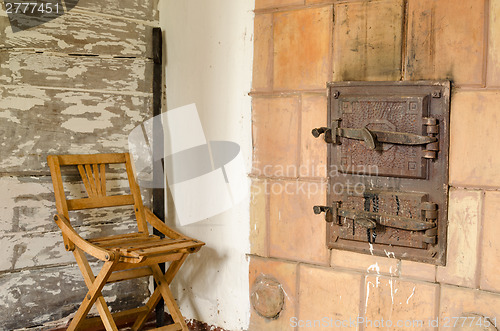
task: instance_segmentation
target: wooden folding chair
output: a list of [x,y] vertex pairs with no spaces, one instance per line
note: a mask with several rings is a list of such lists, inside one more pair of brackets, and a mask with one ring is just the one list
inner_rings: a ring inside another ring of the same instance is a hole
[[[54,187],[57,213],[53,218],[61,230],[66,250],[72,251],[85,281],[88,291],[67,330],[85,329],[99,321],[99,317],[91,319],[86,317],[95,302],[105,330],[118,330],[114,318],[133,317],[135,322],[131,330],[139,330],[162,297],[175,323],[155,330],[189,330],[170,290],[169,285],[188,255],[198,251],[205,243],[182,235],[165,225],[143,204],[139,187],[134,176],[129,153],[117,154],[70,155],[48,155],[48,162]],[[70,224],[68,211],[96,208],[100,208],[127,205],[133,206],[138,227],[138,232],[111,236],[87,240],[81,237]],[[106,283],[151,276],[155,279],[157,287],[144,307],[132,309],[127,311],[111,314],[101,292]],[[125,164],[131,195],[108,195],[106,189],[106,164]],[[85,187],[88,197],[79,199],[66,199],[61,172],[61,166],[76,166]],[[84,252],[104,262],[101,272],[95,277]],[[148,233],[147,222],[165,235],[165,239]],[[165,274],[161,271],[159,264],[164,262],[171,262]]]

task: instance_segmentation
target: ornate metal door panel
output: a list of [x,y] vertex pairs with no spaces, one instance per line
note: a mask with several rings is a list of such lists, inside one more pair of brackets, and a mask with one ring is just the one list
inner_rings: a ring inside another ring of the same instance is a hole
[[328,115],[330,127],[313,129],[313,135],[318,138],[322,133],[329,146],[328,158],[329,170],[328,206],[315,206],[314,213],[324,212],[328,223],[327,243],[330,248],[343,249],[445,265],[446,249],[448,180],[449,113],[450,82],[341,82],[328,84],[329,98]]

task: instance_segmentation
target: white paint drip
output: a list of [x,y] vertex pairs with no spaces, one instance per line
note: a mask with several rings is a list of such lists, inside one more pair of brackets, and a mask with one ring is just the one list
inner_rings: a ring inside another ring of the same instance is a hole
[[281,288],[286,298],[291,301],[291,300],[284,288],[283,288],[281,284],[280,283],[279,288]]
[[367,309],[370,292],[369,286],[371,285],[374,288],[378,288],[380,285],[380,276],[376,276],[375,284],[374,285],[371,281],[367,281],[366,295],[365,308],[365,314],[367,310]]
[[393,279],[391,279],[389,280],[390,288],[391,300],[391,304],[394,305],[394,292],[395,294],[393,287]]
[[367,269],[367,273],[371,272],[369,271],[374,271],[378,274],[380,274],[380,268],[377,262],[374,264],[370,265]]
[[388,258],[395,258],[395,253],[393,252],[389,252],[384,249],[384,252]]
[[409,304],[409,300],[411,299],[415,292],[416,287],[414,285],[413,290],[411,294],[406,301],[407,304]]
[[366,315],[369,298],[370,292],[370,284],[373,287],[375,287],[374,284],[369,281],[367,282],[366,293],[365,309],[365,313]]
[[370,254],[373,255],[373,253],[374,247],[373,249],[373,244],[369,243],[369,246]]

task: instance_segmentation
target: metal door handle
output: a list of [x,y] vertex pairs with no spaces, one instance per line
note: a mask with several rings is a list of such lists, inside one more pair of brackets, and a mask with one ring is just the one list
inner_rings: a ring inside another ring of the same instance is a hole
[[326,127],[319,127],[321,128],[316,128],[312,130],[312,135],[316,138],[317,138],[322,134],[324,134],[324,138],[325,142],[329,143],[333,143],[332,134],[332,132],[330,128]]
[[368,230],[375,229],[377,224],[375,220],[369,218],[361,217],[357,217],[353,219],[355,220],[354,221],[361,226],[362,226]]
[[[426,217],[421,219],[415,219],[399,216],[384,214],[376,212],[360,211],[360,210],[340,208],[340,202],[335,201],[333,207],[325,206],[314,206],[313,210],[315,214],[325,213],[325,220],[329,223],[333,222],[337,224],[341,225],[338,218],[341,217],[352,219],[362,226],[368,229],[374,228],[378,224],[387,227],[396,228],[411,231],[424,231],[432,228],[436,226],[434,220],[437,216],[437,210],[425,210]],[[436,208],[435,205],[431,204],[427,207],[427,203],[423,203],[424,208]],[[435,218],[426,218],[430,216]]]
[[325,134],[325,141],[329,143],[339,144],[339,140],[338,137],[342,137],[350,139],[361,140],[365,142],[366,147],[373,150],[377,148],[377,143],[387,143],[405,145],[424,145],[437,142],[439,138],[432,136],[426,136],[409,133],[377,130],[371,130],[365,127],[363,128],[342,128],[338,126],[339,120],[334,120],[333,125],[335,127],[330,128],[322,127],[313,129],[312,133],[314,137],[318,138],[321,134]]
[[376,212],[372,212],[349,209],[341,209],[341,201],[334,201],[332,206],[314,206],[313,210],[315,214],[325,213],[325,220],[329,223],[333,223],[342,227],[343,223],[339,221],[341,217],[352,219],[354,222],[370,231],[376,228],[378,224],[388,227],[410,231],[423,231],[424,235],[422,239],[425,243],[431,244],[435,244],[437,239],[437,228],[436,221],[438,216],[437,205],[431,202],[423,202],[421,206],[423,214],[421,219],[415,219],[398,216],[383,214]]
[[350,139],[363,140],[368,149],[376,149],[377,142],[382,143],[387,143],[405,145],[424,145],[438,141],[436,137],[419,135],[410,133],[405,133],[388,131],[370,130],[367,127],[359,129],[349,128],[337,128],[336,132],[338,136]]

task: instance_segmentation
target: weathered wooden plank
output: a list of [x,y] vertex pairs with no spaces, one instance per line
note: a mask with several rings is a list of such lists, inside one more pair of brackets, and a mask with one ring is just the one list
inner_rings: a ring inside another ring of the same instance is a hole
[[[70,314],[76,311],[87,291],[81,275],[76,265],[71,265],[32,270],[24,270],[19,272],[0,274],[0,309],[1,313],[0,324],[0,330],[11,330],[24,327],[33,327],[51,321],[68,318]],[[148,296],[148,286],[147,277],[108,285],[102,290],[106,300],[113,312],[135,307],[139,307]],[[95,274],[101,268],[97,264],[91,263]]]
[[72,254],[65,252],[61,234],[54,232],[49,232],[45,233],[17,233],[2,235],[0,237],[0,248],[4,257],[0,261],[0,271],[6,271],[20,269],[30,267],[37,267],[63,263],[72,263],[74,260]]
[[[77,309],[86,291],[81,275],[75,265],[56,267],[52,265],[74,262],[72,254],[64,250],[61,233],[52,219],[55,209],[52,184],[48,176],[28,177],[11,177],[16,173],[27,175],[41,175],[49,173],[45,160],[47,154],[114,152],[127,151],[127,133],[151,115],[151,81],[147,79],[151,74],[151,27],[158,18],[157,0],[81,0],[76,8],[54,20],[25,31],[13,33],[4,10],[0,11],[0,86],[0,165],[2,194],[0,198],[0,250],[3,254],[0,264],[0,330],[9,330],[37,325],[67,316]],[[133,210],[127,206],[107,209],[75,211],[70,214],[73,223],[80,234],[89,238],[133,231],[137,228]],[[113,311],[139,306],[147,296],[148,282],[135,280],[131,282],[112,284],[104,293],[109,299]],[[112,170],[105,172],[115,179],[108,182],[107,189],[110,193],[123,192],[117,187],[125,181]],[[83,196],[83,185],[71,183],[66,187],[74,197]],[[96,55],[100,57],[76,56],[81,54]],[[112,57],[138,57],[116,59]],[[35,54],[32,50],[44,52]]]
[[51,154],[82,154],[89,153],[122,152],[128,150],[128,133],[134,128],[151,116],[151,98],[147,96],[136,96],[89,92],[65,91],[25,86],[21,87],[0,87],[0,138],[0,173],[17,173],[21,172],[31,174],[43,172],[47,173],[46,155]]
[[[52,185],[50,177],[0,177],[0,187],[4,188],[0,201],[0,208],[2,212],[0,216],[0,249],[3,253],[3,257],[0,261],[0,271],[72,262],[73,255],[65,251],[60,230],[55,224],[52,217],[56,212]],[[70,217],[72,224],[80,235],[85,238],[94,238],[109,235],[128,233],[137,231],[137,225],[134,212],[131,206],[85,210],[70,212]],[[109,180],[107,189],[109,195],[127,193],[124,189],[129,183],[126,179]],[[79,198],[85,195],[82,182],[73,182],[65,184],[65,188],[71,197]],[[142,190],[143,200],[149,205],[151,201],[151,190]]]
[[79,0],[78,4],[75,7],[75,9],[81,9],[104,14],[135,19],[149,21],[158,21],[158,0],[122,0],[118,1],[114,0]]
[[[0,197],[0,234],[15,233],[50,232],[59,233],[59,229],[53,220],[53,216],[56,212],[53,189],[50,177],[6,177],[0,177],[0,187],[2,187],[2,193]],[[103,223],[110,223],[115,224],[135,222],[135,216],[132,207],[128,206],[85,210],[70,212],[70,219],[73,226],[78,227],[85,225],[89,227]],[[108,180],[107,191],[109,195],[127,193],[122,188],[128,185],[128,179]],[[72,193],[71,197],[81,197],[85,195],[83,185],[77,182],[66,184],[65,189]],[[145,189],[141,191],[145,205],[151,205],[151,190]],[[127,224],[125,230],[129,228]]]
[[151,44],[152,26],[105,16],[89,15],[74,11],[70,11],[55,19],[30,29],[13,33],[8,17],[0,17],[0,49],[4,48],[48,50],[69,53],[126,56],[147,57],[151,58]]
[[[61,233],[59,232],[29,233],[13,233],[0,236],[0,247],[3,253],[3,257],[0,261],[0,272],[8,272],[25,269],[48,267],[52,265],[70,263],[74,263],[74,258],[71,252],[65,251]],[[82,237],[89,238],[129,233],[137,231],[137,225],[135,221],[120,222],[120,225],[110,224],[102,224],[98,226],[83,226],[75,229]],[[89,259],[94,261],[95,259],[91,257]]]
[[[74,262],[73,253],[65,251],[62,236],[60,231],[52,232],[25,232],[11,233],[0,235],[0,248],[3,256],[0,262],[0,271],[6,271],[27,268],[47,266],[49,265]],[[89,226],[82,226],[74,228],[83,238],[93,238],[117,234],[122,234],[137,231],[137,224],[134,219],[126,221],[121,221],[114,224],[93,224]]]
[[0,55],[0,85],[27,85],[49,87],[68,87],[82,89],[119,91],[152,93],[151,79],[153,64],[151,60],[143,58],[134,59],[130,58],[121,59],[111,58],[57,55],[48,53],[36,53],[12,52],[2,51]]

